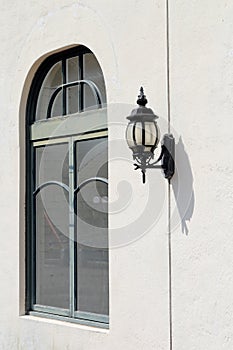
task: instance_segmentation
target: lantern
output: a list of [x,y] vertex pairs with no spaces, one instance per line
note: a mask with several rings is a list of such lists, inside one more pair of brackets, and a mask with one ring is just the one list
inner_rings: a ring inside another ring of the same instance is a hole
[[[154,157],[154,152],[159,143],[160,137],[160,132],[157,123],[158,116],[155,115],[151,108],[146,108],[147,100],[142,87],[141,87],[137,102],[138,107],[132,110],[131,114],[127,118],[129,121],[126,131],[126,140],[129,147],[133,153],[133,159],[137,162],[135,165],[137,169],[141,169],[143,176],[143,183],[145,183],[145,173],[147,168],[163,168],[166,178],[170,179],[174,173],[174,137],[170,134],[164,135],[162,145],[162,151],[157,161],[153,163],[149,163]],[[163,165],[156,165],[161,160]]]

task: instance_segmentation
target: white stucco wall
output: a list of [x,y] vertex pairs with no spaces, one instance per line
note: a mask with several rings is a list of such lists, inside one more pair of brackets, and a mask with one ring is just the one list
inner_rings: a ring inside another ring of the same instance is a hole
[[[186,169],[187,176],[192,174],[193,182],[184,177],[182,183],[185,191],[193,187],[195,200],[191,201],[187,213],[187,224],[189,231],[186,235],[181,233],[179,229],[175,230],[172,235],[173,271],[172,283],[173,287],[173,325],[174,349],[231,349],[233,345],[232,319],[233,309],[233,270],[232,238],[233,206],[232,177],[233,165],[232,111],[233,57],[232,51],[233,47],[232,33],[233,3],[229,1],[193,1],[189,2],[178,0],[171,3],[171,89],[172,123],[182,138],[179,149],[180,172]],[[183,204],[178,201],[181,209]],[[174,200],[174,207],[178,205]]]
[[[168,214],[167,185],[159,171],[148,171],[148,183],[143,187],[139,172],[134,172],[130,153],[124,140],[125,117],[131,110],[140,86],[144,85],[150,105],[159,116],[162,133],[166,131],[167,107],[166,72],[166,9],[164,0],[149,0],[145,3],[136,0],[118,1],[91,0],[73,1],[11,1],[1,0],[1,21],[0,92],[1,112],[0,143],[1,147],[0,198],[0,229],[1,235],[0,268],[0,349],[43,350],[85,349],[92,350],[146,349],[169,350],[169,283],[167,222]],[[110,204],[110,243],[115,247],[110,250],[110,330],[105,330],[24,316],[24,164],[24,121],[26,100],[33,74],[44,56],[55,50],[75,44],[84,44],[94,52],[104,72],[109,106],[109,138]],[[177,139],[177,173],[172,182],[172,223],[172,296],[173,350],[190,349],[231,349],[233,345],[232,316],[233,306],[231,292],[233,288],[232,265],[232,211],[233,207],[231,150],[233,145],[231,134],[232,118],[232,67],[233,56],[232,30],[233,4],[229,1],[216,0],[196,1],[172,0],[170,5],[171,103],[171,123]],[[126,191],[131,193],[128,204],[123,210],[124,198]],[[134,240],[126,235],[132,231]]]

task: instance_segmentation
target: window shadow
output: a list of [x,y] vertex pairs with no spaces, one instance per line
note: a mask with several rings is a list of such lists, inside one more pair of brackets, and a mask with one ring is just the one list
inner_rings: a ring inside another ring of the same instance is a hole
[[185,149],[184,144],[181,136],[176,147],[176,171],[174,176],[171,182],[175,200],[176,202],[177,211],[173,213],[171,219],[172,229],[174,229],[181,223],[182,233],[188,235],[189,231],[187,221],[190,221],[193,215],[195,199],[193,185],[193,178],[192,171],[188,155]]

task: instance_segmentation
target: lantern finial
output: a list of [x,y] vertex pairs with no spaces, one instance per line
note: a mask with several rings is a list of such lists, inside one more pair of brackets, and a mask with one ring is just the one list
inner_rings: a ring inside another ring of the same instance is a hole
[[142,86],[140,89],[140,94],[138,95],[137,104],[140,106],[145,106],[147,103],[148,102],[145,95],[144,94],[144,90]]

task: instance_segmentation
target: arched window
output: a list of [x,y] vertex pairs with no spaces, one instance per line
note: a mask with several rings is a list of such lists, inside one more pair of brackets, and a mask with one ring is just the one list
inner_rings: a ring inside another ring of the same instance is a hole
[[109,294],[108,273],[108,179],[107,152],[107,119],[105,106],[106,102],[106,94],[104,80],[101,68],[93,53],[84,46],[78,46],[71,49],[51,55],[42,63],[33,80],[27,104],[27,204],[26,208],[27,226],[27,287],[26,300],[28,313],[45,317],[53,317],[86,323],[92,322],[104,326],[108,325]]

